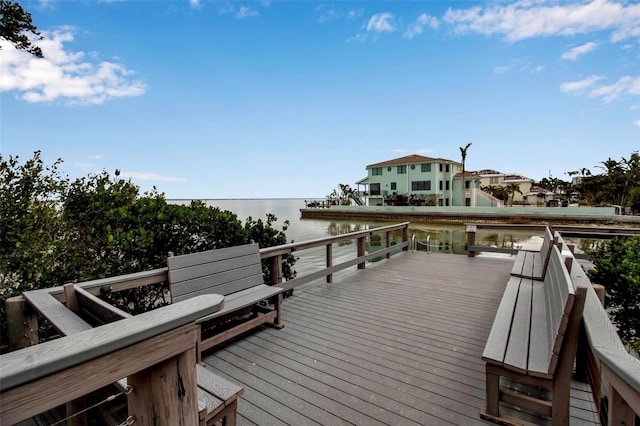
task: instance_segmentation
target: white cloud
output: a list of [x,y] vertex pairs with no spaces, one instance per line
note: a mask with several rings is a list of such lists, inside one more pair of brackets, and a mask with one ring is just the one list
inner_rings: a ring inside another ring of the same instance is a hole
[[640,95],[640,77],[625,76],[618,79],[615,83],[606,85],[597,85],[604,77],[594,75],[582,80],[573,82],[563,83],[560,87],[563,92],[568,93],[573,93],[577,92],[593,98],[601,98],[605,104],[615,101],[627,95],[631,95],[636,96]]
[[402,36],[406,38],[411,39],[423,33],[425,25],[435,30],[438,28],[439,22],[437,18],[424,13],[417,18],[416,22],[409,26],[409,27]]
[[156,173],[140,172],[136,172],[122,171],[121,176],[142,181],[148,181],[171,182],[186,182],[187,180],[186,178],[167,176],[161,175]]
[[538,74],[542,72],[546,67],[540,65],[534,66],[531,60],[527,58],[513,59],[508,65],[503,65],[494,67],[494,73],[500,75],[512,70],[513,69],[523,72],[527,72],[533,74]]
[[66,27],[52,33],[42,32],[45,39],[37,42],[45,57],[40,59],[16,49],[6,41],[0,40],[3,58],[0,62],[0,91],[18,91],[18,98],[31,103],[62,100],[69,104],[101,104],[112,98],[142,95],[147,87],[140,81],[131,79],[133,73],[122,64],[111,62],[93,62],[85,58],[84,52],[73,52],[65,49],[64,43],[73,41],[73,35],[70,28]]
[[248,7],[242,6],[235,15],[237,19],[242,19],[250,17],[254,17],[259,15],[258,11],[255,10]]
[[599,45],[594,42],[589,42],[579,46],[575,47],[566,52],[563,53],[561,57],[563,59],[572,60],[576,60],[580,56],[589,52],[595,49]]
[[380,32],[391,32],[395,31],[394,17],[391,13],[386,12],[374,15],[370,18],[366,27],[367,31]]
[[604,77],[596,75],[591,75],[585,79],[577,81],[571,82],[562,83],[560,87],[563,92],[568,93],[573,92],[582,91],[594,85],[595,83]]
[[607,0],[593,0],[587,3],[562,4],[546,1],[521,0],[510,4],[499,3],[485,7],[478,6],[466,9],[448,9],[443,18],[445,22],[454,25],[455,32],[464,33],[477,33],[489,35],[502,34],[509,41],[516,41],[534,37],[549,36],[570,36],[605,30],[611,31],[611,41],[617,41],[640,36],[640,3],[619,3]]
[[363,14],[363,9],[353,9],[345,11],[335,9],[333,6],[328,7],[324,4],[320,4],[315,10],[319,16],[318,21],[321,23],[329,22],[333,22],[341,20],[352,20],[359,17]]
[[635,122],[634,120],[634,124],[639,127],[640,127],[640,120],[636,120]]
[[201,6],[200,1],[201,0],[189,0],[189,3],[191,7],[195,8],[199,8]]
[[433,153],[433,149],[424,148],[426,149],[421,149],[417,150],[417,153],[422,154],[428,154]]
[[610,85],[601,86],[594,89],[589,93],[589,97],[598,97],[603,99],[604,103],[609,103],[619,99],[625,95],[640,95],[640,77],[623,76],[614,83]]

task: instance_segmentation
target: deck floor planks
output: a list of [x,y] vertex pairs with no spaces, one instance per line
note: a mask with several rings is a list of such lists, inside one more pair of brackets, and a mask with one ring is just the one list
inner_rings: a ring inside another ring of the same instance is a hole
[[[244,387],[246,393],[240,398],[238,423],[242,425],[296,424],[488,424],[478,417],[484,401],[484,366],[481,355],[513,263],[507,259],[481,257],[477,258],[446,254],[402,253],[390,259],[367,265],[365,270],[351,270],[334,275],[334,284],[314,284],[298,290],[283,303],[284,330],[263,328],[213,352],[205,353],[204,361],[218,373]],[[579,386],[571,391],[581,396],[571,402],[572,424],[597,424],[590,394]],[[545,425],[544,420],[529,416],[526,420]]]

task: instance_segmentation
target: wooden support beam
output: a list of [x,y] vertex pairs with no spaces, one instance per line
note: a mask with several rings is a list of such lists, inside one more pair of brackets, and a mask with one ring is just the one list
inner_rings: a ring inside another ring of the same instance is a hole
[[37,314],[28,304],[23,296],[10,297],[4,302],[7,310],[8,332],[9,350],[12,351],[37,344],[39,340],[38,331],[38,321]]
[[[333,251],[332,249],[333,245],[331,243],[326,245],[326,266],[327,268],[331,268],[333,264],[333,260],[332,255]],[[333,281],[333,274],[328,274],[326,277],[326,282],[328,283],[332,283]]]

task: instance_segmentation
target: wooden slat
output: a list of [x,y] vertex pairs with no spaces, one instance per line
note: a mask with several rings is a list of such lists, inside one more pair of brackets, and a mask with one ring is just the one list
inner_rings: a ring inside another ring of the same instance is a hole
[[198,386],[212,395],[228,403],[242,395],[243,392],[243,388],[232,382],[212,372],[200,364],[197,364],[197,368]]
[[[222,309],[212,314],[199,319],[198,322],[203,322],[255,304],[258,302],[282,293],[283,289],[273,286],[269,286],[262,284],[261,285],[237,292],[225,297],[224,305]],[[179,299],[178,302],[189,299],[187,298],[183,299]]]
[[96,320],[98,323],[103,324],[109,323],[133,316],[132,315],[108,303],[89,292],[80,286],[74,285],[74,292],[81,310]]
[[533,281],[531,328],[531,338],[529,346],[529,356],[527,372],[530,374],[546,375],[548,372],[554,342],[553,341],[554,336],[550,336],[548,330],[547,304],[545,300],[544,287],[544,283],[539,281]]
[[215,262],[230,258],[247,256],[251,256],[259,251],[259,244],[245,244],[247,245],[242,245],[217,249],[182,255],[168,257],[168,265],[170,269],[177,269],[186,268],[210,262]]
[[58,300],[52,296],[46,288],[42,290],[35,290],[22,293],[25,298],[36,311],[45,318],[63,335],[69,335],[88,330],[93,327],[71,311]]
[[518,296],[520,285],[522,278],[516,277],[511,277],[508,282],[496,313],[490,333],[488,337],[482,357],[484,361],[500,365],[504,364],[504,359],[507,349],[508,339],[511,329],[513,320],[514,310]]
[[527,369],[531,319],[532,287],[532,280],[522,279],[519,290],[514,312],[513,321],[504,360],[504,366],[515,371],[526,373]]

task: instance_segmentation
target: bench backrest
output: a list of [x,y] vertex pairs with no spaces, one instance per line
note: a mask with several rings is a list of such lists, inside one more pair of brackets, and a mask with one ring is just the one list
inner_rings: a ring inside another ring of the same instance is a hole
[[551,250],[555,243],[555,239],[550,228],[545,226],[545,231],[542,245],[540,250],[540,254],[541,254],[543,258],[542,273],[542,277],[545,277],[551,254]]
[[173,303],[188,299],[201,294],[214,294],[229,295],[264,283],[258,243],[212,250],[197,253],[168,257],[168,273],[171,295]]
[[[547,372],[552,375],[555,370],[560,352],[567,329],[571,312],[574,306],[575,296],[575,291],[569,274],[564,264],[564,261],[560,252],[556,246],[552,245],[550,249],[551,253],[544,281],[544,289],[546,309],[546,317],[548,330],[546,334],[549,339],[546,343],[548,355],[548,361]],[[539,344],[532,341],[532,345]]]

